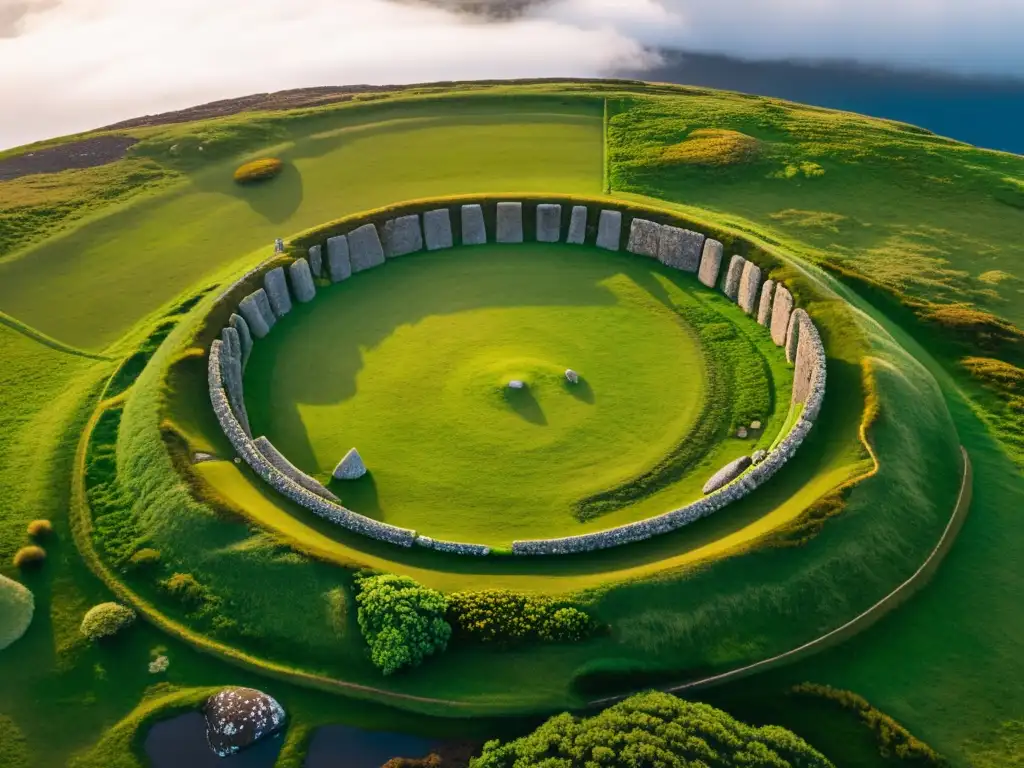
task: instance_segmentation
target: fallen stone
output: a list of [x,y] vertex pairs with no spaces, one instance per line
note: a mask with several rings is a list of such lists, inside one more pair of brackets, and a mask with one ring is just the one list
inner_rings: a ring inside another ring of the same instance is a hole
[[428,251],[451,248],[453,244],[453,235],[449,210],[444,208],[424,212],[423,217],[423,224],[426,247]]
[[350,480],[357,479],[366,474],[367,470],[363,461],[356,448],[352,448],[346,454],[333,471],[333,478],[341,480]]
[[353,272],[357,273],[384,264],[385,256],[382,244],[376,228],[372,223],[367,223],[348,233],[349,256]]
[[762,421],[756,420],[751,422],[750,427],[753,430],[760,430],[762,427]]
[[657,257],[660,262],[668,266],[687,272],[696,272],[699,268],[703,246],[706,239],[704,235],[693,231],[665,224],[661,229],[661,234],[658,249]]
[[386,221],[384,228],[384,243],[385,257],[390,258],[399,257],[423,250],[423,237],[418,215],[411,214]]
[[550,243],[559,242],[561,238],[561,205],[544,203],[537,206],[536,213],[536,241]]
[[743,473],[752,463],[751,458],[747,456],[743,456],[726,465],[712,476],[703,487],[702,492],[706,495],[711,493],[723,487]]
[[810,323],[810,319],[806,312],[801,307],[793,310],[787,330],[785,350],[787,361],[791,363],[795,363],[797,358],[797,351],[804,323]]
[[645,219],[635,218],[631,221],[630,233],[627,245],[627,251],[634,254],[653,258],[657,258],[662,227],[660,224]]
[[774,280],[769,279],[763,283],[757,316],[757,321],[761,326],[770,326],[771,310],[776,284]]
[[239,304],[239,313],[243,317],[249,328],[252,336],[256,338],[263,338],[268,334],[272,326],[266,320],[257,300],[257,293],[263,293],[262,288],[258,291],[250,294],[242,299]]
[[328,261],[328,273],[332,282],[338,282],[349,278],[352,273],[348,240],[344,234],[327,239]]
[[206,735],[210,748],[220,757],[226,757],[250,746],[260,740],[277,733],[283,728],[286,717],[283,707],[269,695],[251,688],[233,687],[224,689],[210,697],[206,702],[203,709],[206,722]]
[[332,493],[314,478],[303,472],[292,464],[265,436],[259,436],[253,442],[255,446],[271,465],[283,474],[289,477],[302,487],[322,498],[340,504],[340,499]]
[[498,202],[496,216],[496,243],[522,243],[524,239],[523,233],[522,204],[518,202]]
[[477,245],[486,244],[487,240],[485,223],[482,208],[479,204],[462,205],[461,212],[461,221],[462,241],[463,245]]
[[596,241],[596,245],[600,248],[613,251],[618,251],[620,243],[622,222],[622,215],[620,211],[606,210],[602,210],[600,214]]
[[299,258],[289,266],[289,275],[294,296],[297,301],[305,304],[315,298],[316,294],[316,287],[313,280],[311,268],[306,259]]
[[742,256],[734,255],[731,259],[721,288],[723,293],[731,300],[736,301],[738,295],[741,276],[744,268],[747,262]]
[[588,213],[586,206],[574,206],[572,209],[569,227],[566,242],[570,244],[582,244],[585,242]]
[[291,311],[292,305],[283,267],[278,267],[267,272],[264,278],[264,288],[268,297],[272,311],[277,318],[281,318]]
[[751,315],[755,312],[762,274],[760,267],[752,262],[748,261],[744,264],[740,279],[737,300],[738,305],[746,314]]
[[722,243],[716,240],[708,238],[704,244],[698,274],[698,280],[708,288],[714,288],[717,283],[724,251]]
[[785,286],[777,283],[773,301],[770,322],[770,330],[772,339],[776,346],[781,347],[785,345],[789,322],[794,303],[792,296]]
[[250,356],[253,344],[252,337],[247,323],[243,317],[238,314],[234,313],[229,318],[229,325],[234,328],[238,334],[241,348],[242,366],[244,370]]
[[578,373],[571,369],[567,369],[565,372],[565,379],[572,384],[577,384],[579,381],[579,377]]
[[525,383],[521,380],[514,380],[516,379],[508,381],[508,388],[517,390],[525,388]]
[[318,278],[322,276],[322,246],[318,244],[308,248],[308,261],[310,270],[313,276]]
[[759,449],[752,454],[751,458],[752,464],[756,465],[762,463],[769,453],[763,449]]

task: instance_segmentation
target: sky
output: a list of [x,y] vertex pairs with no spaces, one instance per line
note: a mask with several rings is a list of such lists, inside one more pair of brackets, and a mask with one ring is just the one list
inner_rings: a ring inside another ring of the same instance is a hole
[[441,6],[465,0],[35,0],[0,0],[0,149],[105,125],[119,120],[246,94],[317,85],[392,84],[438,80],[549,76],[599,77],[655,65],[662,47],[761,59],[842,59],[868,64],[966,74],[1024,77],[1024,0],[527,0],[525,10],[514,19],[499,22],[452,12]]

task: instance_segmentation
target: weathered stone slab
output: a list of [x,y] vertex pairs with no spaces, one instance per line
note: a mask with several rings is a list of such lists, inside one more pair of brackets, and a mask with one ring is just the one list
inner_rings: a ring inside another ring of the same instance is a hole
[[585,242],[588,213],[586,206],[574,206],[572,209],[569,227],[566,242],[570,244],[582,244]]
[[390,258],[399,257],[423,250],[423,237],[418,214],[411,214],[386,221],[384,228],[384,243],[385,257]]
[[272,311],[277,318],[281,318],[291,311],[292,305],[283,267],[278,267],[267,272],[264,278],[264,286]]
[[804,324],[812,322],[804,309],[800,308],[796,308],[792,312],[787,330],[785,350],[787,361],[791,363],[796,363],[797,351]]
[[297,301],[304,303],[311,301],[316,295],[316,287],[313,280],[311,268],[306,259],[299,258],[289,266],[289,275],[294,296]]
[[704,242],[698,275],[698,280],[708,288],[714,288],[718,280],[724,250],[721,242],[709,238]]
[[451,248],[453,244],[453,235],[449,210],[444,208],[424,212],[423,217],[423,224],[426,247],[428,251]]
[[662,227],[660,224],[645,219],[635,218],[631,221],[630,233],[627,245],[627,251],[634,254],[653,258],[657,258]]
[[748,260],[743,267],[739,284],[737,303],[746,314],[753,315],[757,307],[757,301],[762,275],[761,268]]
[[310,270],[313,276],[318,278],[322,276],[323,267],[322,250],[322,246],[318,244],[308,248],[308,262]]
[[518,202],[498,202],[496,209],[496,243],[522,243],[524,239],[523,232],[522,204]]
[[487,240],[486,230],[482,207],[478,204],[468,204],[461,207],[461,221],[462,241],[463,245],[477,245],[486,244]]
[[270,696],[256,689],[235,687],[224,689],[207,700],[203,709],[205,717],[207,741],[210,747],[218,757],[226,757],[236,753],[260,740],[279,732],[284,725],[286,714],[280,704]]
[[559,242],[561,238],[561,205],[544,203],[537,206],[536,213],[536,241],[550,243]]
[[731,257],[730,263],[721,287],[723,293],[731,300],[736,301],[738,296],[740,281],[743,270],[747,262],[742,256],[735,255]]
[[340,504],[340,500],[319,482],[293,465],[264,435],[254,439],[254,444],[272,466],[293,480],[302,487],[319,496],[332,502]]
[[338,282],[349,278],[352,273],[348,239],[344,234],[327,239],[328,263],[328,273],[332,282]]
[[743,456],[726,465],[712,476],[703,487],[702,492],[706,495],[711,493],[723,487],[743,473],[752,463],[750,456]]
[[781,347],[785,345],[790,318],[794,303],[792,296],[784,285],[777,284],[772,306],[770,326],[772,340],[776,346]]
[[367,470],[363,461],[356,448],[352,448],[346,454],[333,471],[333,478],[341,480],[346,480],[357,479],[366,474]]
[[665,224],[661,229],[657,258],[665,265],[687,272],[696,272],[700,264],[702,251],[706,237],[701,233]]
[[234,328],[238,334],[241,348],[241,356],[243,371],[245,367],[252,349],[253,342],[249,327],[245,319],[238,314],[233,313],[229,319],[230,326]]
[[818,355],[820,344],[820,337],[813,323],[803,310],[801,310],[800,328],[794,362],[795,368],[792,389],[792,402],[805,402],[811,390],[811,383],[815,367],[818,363]]
[[763,283],[757,316],[757,322],[763,326],[769,326],[770,322],[772,305],[776,284],[774,280],[769,279]]
[[618,252],[620,243],[622,223],[622,215],[620,211],[606,210],[602,210],[599,219],[596,245],[601,248]]
[[222,380],[232,410],[246,434],[252,436],[245,407],[242,377],[241,350],[240,341],[237,331],[228,325],[222,331],[221,338],[222,342],[220,359]]
[[265,291],[261,288],[241,300],[239,304],[239,312],[246,322],[253,337],[262,338],[268,334],[276,321],[270,308]]
[[385,256],[382,244],[376,228],[372,223],[367,223],[348,233],[349,256],[353,272],[357,273],[384,264]]

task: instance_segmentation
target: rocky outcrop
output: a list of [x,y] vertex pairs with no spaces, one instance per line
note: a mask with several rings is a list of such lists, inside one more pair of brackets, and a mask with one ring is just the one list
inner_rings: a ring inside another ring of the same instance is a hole
[[357,228],[348,233],[349,258],[351,263],[352,271],[356,273],[379,266],[385,262],[385,254],[376,228],[371,222]]
[[253,344],[252,337],[247,322],[238,313],[232,313],[229,319],[229,325],[234,328],[238,335],[241,349],[241,364],[244,371],[251,353]]
[[619,251],[622,223],[622,216],[621,212],[612,210],[602,210],[599,218],[596,242],[597,247],[608,250]]
[[384,235],[383,240],[385,254],[386,258],[394,258],[421,251],[424,247],[423,236],[418,215],[412,214],[388,220],[385,224],[383,230]]
[[315,298],[316,294],[316,287],[312,276],[311,269],[306,259],[301,258],[289,265],[289,275],[294,296],[297,301],[301,303],[307,303]]
[[585,242],[588,213],[586,206],[578,205],[572,208],[571,216],[569,226],[566,242],[570,244],[582,244]]
[[266,273],[264,277],[264,287],[272,310],[276,318],[280,319],[291,311],[292,305],[283,267],[277,267]]
[[335,479],[342,480],[352,480],[357,479],[363,476],[367,473],[367,469],[361,457],[356,448],[351,448],[337,465],[332,474]]
[[299,485],[309,491],[329,501],[340,504],[340,500],[318,481],[295,467],[264,435],[254,439],[254,445],[272,466],[293,480]]
[[286,716],[283,707],[269,695],[252,688],[233,687],[224,689],[209,698],[203,708],[206,724],[207,740],[212,750],[220,757],[226,757],[250,746],[260,740],[276,734],[284,727]]
[[424,238],[427,250],[432,251],[453,247],[453,234],[449,210],[444,208],[424,212],[423,219]]
[[538,242],[555,243],[561,240],[561,205],[544,203],[537,206],[536,213],[536,238]]
[[734,460],[723,467],[710,478],[703,487],[702,492],[706,495],[711,493],[720,489],[737,478],[748,468],[752,465],[752,459],[748,456],[743,456]]
[[313,276],[318,278],[322,276],[323,265],[322,254],[322,246],[318,244],[309,248],[307,254],[309,267]]
[[496,208],[496,242],[513,244],[523,242],[524,238],[523,230],[522,203],[518,202],[498,202]]
[[276,322],[276,318],[271,309],[265,291],[261,288],[245,297],[239,303],[239,312],[245,320],[253,337],[262,338],[268,334]]
[[328,275],[331,281],[336,283],[349,278],[352,272],[348,239],[344,234],[327,239],[328,263]]
[[772,339],[776,346],[781,347],[785,345],[788,328],[794,302],[791,294],[785,286],[777,283],[772,307],[770,329]]
[[771,312],[774,296],[776,284],[774,280],[768,279],[763,283],[757,316],[757,322],[761,325],[767,327],[770,325]]
[[743,257],[734,254],[730,261],[729,266],[721,287],[723,294],[731,300],[736,301],[738,296],[740,281],[743,270],[747,262]]
[[657,259],[661,235],[661,225],[651,221],[639,218],[634,218],[631,223],[627,247],[627,251],[634,254]]
[[708,238],[703,245],[698,275],[698,280],[707,287],[713,289],[717,284],[724,251],[723,245],[719,241]]
[[468,204],[461,207],[461,232],[463,245],[481,245],[487,243],[485,222],[481,205],[477,204]]
[[757,307],[757,300],[762,274],[761,270],[754,262],[747,261],[744,265],[739,284],[737,303],[746,314],[753,315]]
[[703,248],[706,239],[703,234],[682,228],[669,225],[662,225],[657,257],[665,265],[687,272],[697,272],[699,267]]

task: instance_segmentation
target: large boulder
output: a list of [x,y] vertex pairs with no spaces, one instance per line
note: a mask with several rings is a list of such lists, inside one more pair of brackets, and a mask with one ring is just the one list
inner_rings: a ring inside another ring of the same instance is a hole
[[412,214],[389,220],[384,224],[384,247],[386,257],[392,258],[406,255],[423,250],[424,245],[422,232],[418,215]]
[[706,237],[701,233],[669,225],[662,226],[657,257],[663,264],[683,271],[694,272],[698,270]]
[[622,223],[622,215],[620,211],[606,210],[602,210],[599,219],[596,245],[600,248],[615,251],[619,251]]
[[245,320],[253,337],[258,339],[266,336],[276,322],[275,318],[269,304],[265,291],[261,288],[242,299],[239,304],[239,313]]
[[521,202],[498,202],[496,213],[496,243],[522,243],[524,239],[523,229],[522,206]]
[[745,470],[751,466],[753,460],[748,456],[743,456],[726,465],[711,477],[704,486],[702,490],[704,494],[709,494],[723,487],[733,480],[740,476]]
[[367,223],[348,233],[349,256],[353,272],[359,272],[382,265],[385,260],[384,250],[376,228],[373,223]]
[[737,299],[737,303],[746,314],[753,315],[757,307],[756,303],[762,276],[761,268],[752,262],[747,261],[744,266],[741,275]]
[[536,211],[536,241],[550,243],[559,242],[561,235],[561,205],[544,203],[538,205]]
[[423,224],[425,243],[428,251],[451,248],[453,244],[453,235],[449,210],[446,207],[425,212],[423,216]]
[[466,245],[479,245],[486,244],[487,240],[485,223],[482,208],[479,204],[466,204],[461,207],[461,221],[462,243]]
[[327,239],[328,263],[328,274],[332,282],[339,282],[349,278],[352,273],[348,240],[347,236],[340,235]]
[[332,473],[334,478],[340,480],[351,480],[360,478],[367,473],[367,469],[357,449],[353,447],[346,454],[338,464]]
[[282,706],[271,696],[255,689],[240,687],[231,687],[222,690],[209,698],[204,705],[203,712],[206,720],[207,740],[212,750],[220,757],[226,757],[240,751],[262,739],[280,732],[285,723],[286,715]]
[[588,215],[588,211],[586,207],[581,205],[576,205],[572,209],[568,233],[565,241],[570,244],[583,244],[585,240]]
[[704,242],[698,275],[698,280],[708,288],[714,288],[717,283],[724,251],[723,244],[716,240],[709,238]]
[[771,319],[772,302],[773,302],[776,284],[774,280],[769,279],[765,281],[762,287],[757,316],[757,322],[763,326],[769,326]]
[[776,346],[781,347],[785,345],[790,318],[794,304],[793,298],[787,287],[776,283],[775,294],[772,305],[770,324],[771,337]]
[[289,266],[289,275],[291,282],[292,290],[296,300],[301,303],[306,303],[314,299],[316,295],[316,288],[313,278],[310,265],[305,258],[298,259]]
[[322,246],[318,244],[308,248],[308,262],[312,275],[318,277],[322,277],[322,267],[323,263],[322,256]]
[[268,271],[264,277],[264,286],[272,311],[277,318],[281,318],[290,312],[292,308],[292,304],[283,267],[278,267]]
[[721,287],[723,293],[731,300],[736,301],[738,296],[741,277],[745,266],[747,262],[744,258],[738,255],[733,255]]
[[631,223],[627,247],[627,252],[652,258],[657,258],[661,236],[662,225],[651,221],[639,218],[634,218]]

